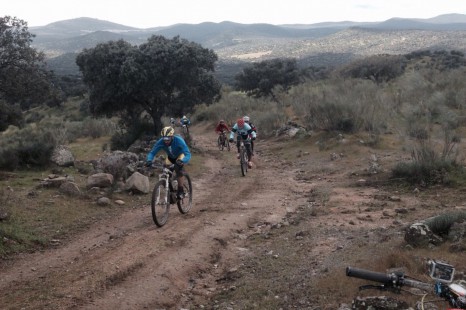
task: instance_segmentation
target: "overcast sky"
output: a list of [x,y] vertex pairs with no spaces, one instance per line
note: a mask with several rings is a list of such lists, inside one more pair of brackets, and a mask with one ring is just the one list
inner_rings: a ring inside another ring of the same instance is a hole
[[143,28],[172,25],[178,23],[192,23],[229,21],[241,23],[300,24],[309,24],[328,21],[383,21],[393,17],[414,18],[429,18],[444,14],[455,13],[466,14],[466,0],[280,0],[161,0],[81,0],[77,1],[67,0],[2,0],[0,6],[0,16],[15,16],[27,22],[29,27],[42,26],[53,22],[81,17],[89,17],[134,27]]

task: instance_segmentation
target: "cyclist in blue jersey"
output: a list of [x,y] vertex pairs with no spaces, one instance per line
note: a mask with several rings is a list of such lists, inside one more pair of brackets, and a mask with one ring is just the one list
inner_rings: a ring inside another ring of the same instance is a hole
[[161,132],[161,137],[155,144],[152,149],[147,155],[146,165],[151,166],[154,158],[157,153],[162,150],[167,154],[167,159],[170,163],[174,164],[174,169],[176,173],[178,184],[178,188],[177,197],[181,200],[184,196],[183,188],[184,180],[184,165],[188,163],[191,157],[191,154],[189,149],[183,138],[177,135],[174,135],[175,131],[172,127],[164,127]]

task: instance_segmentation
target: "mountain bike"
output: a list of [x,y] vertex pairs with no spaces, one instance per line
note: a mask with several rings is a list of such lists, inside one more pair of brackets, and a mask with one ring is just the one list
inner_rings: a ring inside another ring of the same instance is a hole
[[[428,263],[430,277],[435,280],[435,284],[422,282],[405,276],[403,272],[399,271],[389,271],[386,273],[376,272],[358,268],[346,267],[346,275],[350,277],[354,277],[371,281],[382,283],[381,285],[366,285],[358,287],[360,290],[367,289],[371,289],[388,290],[393,292],[400,293],[402,287],[407,286],[417,288],[425,291],[429,293],[433,293],[447,301],[450,305],[456,309],[466,309],[466,281],[462,280],[453,283],[455,268],[450,265],[440,261],[430,260]],[[423,300],[421,300],[421,310],[423,307]]]
[[230,150],[230,144],[228,138],[227,140],[226,132],[224,131],[222,131],[220,135],[218,137],[217,142],[219,150],[223,151],[225,147],[229,152]]
[[248,164],[249,158],[247,149],[247,145],[249,145],[250,148],[250,141],[249,139],[244,141],[241,137],[240,142],[240,164],[242,176],[246,176],[248,169]]
[[189,134],[189,129],[188,125],[184,124],[182,124],[182,130],[183,136],[186,140],[189,137],[190,133]]
[[189,212],[192,207],[192,185],[190,177],[185,171],[184,176],[184,198],[178,199],[176,195],[178,187],[177,181],[174,177],[174,164],[162,166],[162,172],[159,176],[159,180],[153,189],[151,201],[151,210],[154,223],[159,227],[164,226],[168,220],[170,207],[171,204],[177,204],[178,209],[181,214],[185,214]]

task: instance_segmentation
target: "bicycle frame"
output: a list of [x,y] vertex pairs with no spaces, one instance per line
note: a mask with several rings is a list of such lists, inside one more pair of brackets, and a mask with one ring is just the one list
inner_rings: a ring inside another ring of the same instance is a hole
[[227,131],[223,130],[223,131],[219,133],[218,139],[217,142],[219,150],[222,150],[222,152],[224,148],[227,148],[228,151],[230,151],[230,145],[229,141],[227,137]]
[[174,180],[174,163],[168,166],[164,165],[162,167],[162,171],[159,175],[158,181],[152,192],[151,205],[152,216],[155,224],[160,227],[166,224],[169,216],[170,205],[176,204],[180,213],[184,214],[188,213],[192,206],[192,185],[191,180],[188,174],[184,172],[184,178],[185,178],[183,186],[184,196],[178,198],[176,193],[178,189],[178,185],[174,185],[177,180]]
[[248,164],[249,158],[246,146],[245,144],[250,140],[246,140],[246,143],[241,137],[240,139],[240,164],[241,168],[242,176],[245,176],[248,170]]

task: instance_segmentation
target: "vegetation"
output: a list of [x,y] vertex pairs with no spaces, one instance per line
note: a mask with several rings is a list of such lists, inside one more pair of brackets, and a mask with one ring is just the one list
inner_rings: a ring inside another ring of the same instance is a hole
[[[11,127],[3,133],[0,145],[0,169],[9,171],[29,167],[48,167],[51,152],[57,144],[68,144],[83,138],[113,137],[105,140],[115,149],[125,149],[145,132],[159,132],[164,117],[192,112],[194,122],[216,122],[221,117],[231,124],[241,115],[249,115],[258,128],[260,137],[271,137],[290,121],[309,131],[351,134],[369,134],[376,148],[384,133],[395,133],[412,160],[400,162],[392,171],[393,177],[418,185],[429,186],[435,184],[452,185],[465,179],[459,154],[458,145],[464,123],[464,111],[466,99],[463,78],[466,73],[464,55],[459,52],[422,52],[396,56],[380,55],[357,61],[332,72],[324,68],[311,67],[301,71],[293,59],[275,59],[258,63],[244,68],[235,78],[239,92],[226,87],[222,88],[212,75],[217,57],[212,51],[178,37],[171,39],[155,36],[139,46],[133,46],[124,41],[111,41],[83,51],[76,60],[83,75],[83,81],[89,89],[89,98],[84,94],[85,88],[78,76],[54,79],[66,96],[73,96],[60,108],[66,112],[61,117],[55,104],[27,111],[23,121],[20,103],[25,104],[45,97],[45,93],[24,92],[24,97],[19,97],[18,87],[6,88],[1,83],[0,124],[5,130],[10,124],[21,125],[22,129]],[[2,19],[4,23],[12,23],[23,37],[21,51],[33,54],[29,69],[35,68],[43,84],[47,81],[40,65],[43,55],[29,48],[31,37],[24,22],[13,19]],[[91,116],[117,117],[97,119]],[[43,90],[51,91],[47,85]]]
[[50,82],[51,74],[45,69],[44,54],[31,47],[31,43],[34,36],[28,31],[27,22],[14,17],[6,16],[0,18],[0,44],[1,48],[0,57],[0,116],[0,131],[5,130],[10,124],[19,125],[22,123],[21,115],[18,108],[26,109],[32,106],[43,103],[47,100],[55,101],[60,99],[51,97],[54,91]]
[[191,110],[195,104],[204,103],[209,104],[218,98],[220,85],[215,79],[212,74],[217,56],[210,50],[203,48],[198,44],[176,37],[170,40],[160,36],[152,36],[147,42],[135,47],[122,40],[100,44],[91,49],[86,49],[77,56],[77,63],[84,77],[84,83],[90,88],[90,109],[93,115],[120,115],[129,128],[144,110],[149,115],[153,122],[153,133],[158,133],[162,126],[161,119],[163,115],[180,115],[185,114]]
[[274,59],[263,61],[244,68],[243,71],[235,76],[236,84],[236,90],[245,91],[248,96],[252,96],[257,98],[262,97],[270,97],[277,102],[277,98],[273,89],[279,86],[285,91],[289,90],[291,86],[298,84],[300,81],[300,72],[299,72],[296,59]]

